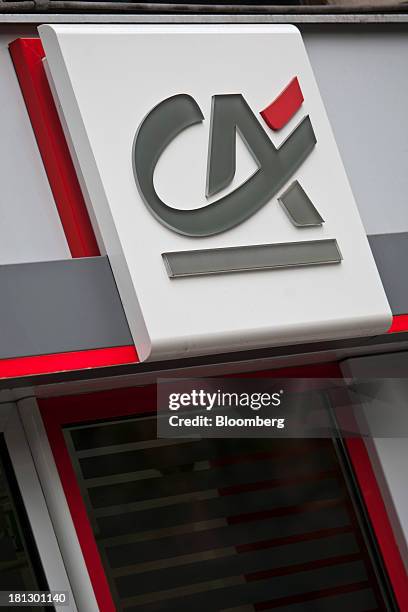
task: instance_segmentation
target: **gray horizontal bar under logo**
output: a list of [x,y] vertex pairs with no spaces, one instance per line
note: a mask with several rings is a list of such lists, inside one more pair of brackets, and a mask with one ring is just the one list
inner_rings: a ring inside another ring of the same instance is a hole
[[172,252],[163,253],[162,255],[168,274],[170,278],[225,273],[285,268],[301,266],[341,263],[342,257],[336,239],[320,240],[247,246]]

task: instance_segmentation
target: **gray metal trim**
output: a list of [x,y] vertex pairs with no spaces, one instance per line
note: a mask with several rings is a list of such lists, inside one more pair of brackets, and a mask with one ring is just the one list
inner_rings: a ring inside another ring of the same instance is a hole
[[83,23],[95,24],[104,23],[108,24],[117,23],[129,24],[134,23],[252,23],[329,24],[403,24],[408,23],[408,13],[363,13],[325,14],[321,13],[311,14],[262,14],[256,15],[220,14],[216,15],[202,14],[122,14],[95,14],[89,13],[85,14],[25,13],[0,13],[0,24],[26,24]]
[[[21,421],[19,417],[16,403],[12,401],[1,405],[0,418],[0,432],[3,433],[7,448],[13,467],[19,490],[28,516],[32,534],[50,591],[68,591],[68,605],[53,605],[54,612],[85,612],[77,606],[76,596],[72,590],[60,549],[53,527],[53,523],[47,505]],[[9,605],[2,609],[10,609]]]
[[[133,342],[107,257],[90,258],[0,266],[0,284],[2,291],[0,302],[0,359],[131,345]],[[408,233],[369,236],[369,240],[392,310],[394,314],[408,314],[408,287],[401,277],[400,271],[408,257],[408,237]],[[285,347],[282,354],[290,354],[290,347]],[[358,343],[363,346],[364,341],[359,338]]]
[[132,344],[132,340],[107,257],[87,258],[0,266],[0,284],[1,288],[0,311],[0,358],[8,358],[93,349]]

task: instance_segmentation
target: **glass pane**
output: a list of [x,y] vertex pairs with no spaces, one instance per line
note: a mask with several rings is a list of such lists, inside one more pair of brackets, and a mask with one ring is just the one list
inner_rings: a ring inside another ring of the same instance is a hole
[[[3,435],[0,433],[0,591],[21,591],[44,590],[48,589],[38,555],[12,466]],[[25,607],[24,610],[45,610],[41,607]],[[15,607],[2,607],[1,610],[15,610]],[[47,607],[49,611],[53,607]]]
[[377,576],[375,562],[367,546],[334,442],[330,440],[257,440],[156,440],[156,418],[149,416],[66,427],[64,433],[117,609],[138,612],[177,611],[194,612],[250,612],[273,609],[281,612],[364,611],[392,609],[385,603],[381,579]]

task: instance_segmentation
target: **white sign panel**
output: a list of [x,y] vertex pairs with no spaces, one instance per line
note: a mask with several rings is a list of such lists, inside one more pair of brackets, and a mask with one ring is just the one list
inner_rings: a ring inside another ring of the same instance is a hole
[[375,334],[388,330],[391,314],[299,31],[294,26],[216,25],[48,26],[39,27],[48,62],[48,73],[64,119],[92,219],[102,249],[108,254],[140,359],[156,360]]

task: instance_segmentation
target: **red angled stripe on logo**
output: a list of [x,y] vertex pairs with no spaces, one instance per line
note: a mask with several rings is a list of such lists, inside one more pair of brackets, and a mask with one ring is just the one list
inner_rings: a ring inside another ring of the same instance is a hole
[[304,98],[297,77],[294,77],[286,87],[275,99],[270,105],[260,112],[261,116],[269,127],[274,130],[279,130],[286,125],[302,105]]

